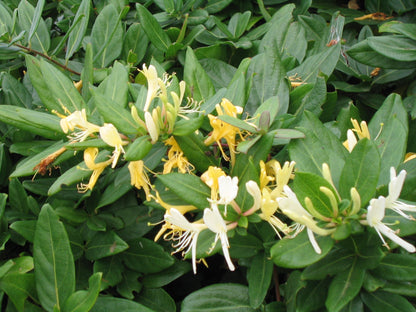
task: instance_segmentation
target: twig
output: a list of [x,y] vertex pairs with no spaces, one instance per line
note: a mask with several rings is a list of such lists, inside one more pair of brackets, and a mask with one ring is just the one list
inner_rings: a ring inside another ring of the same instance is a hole
[[276,299],[277,302],[281,302],[281,299],[279,280],[277,271],[276,266],[273,266],[273,279],[275,287],[275,291]]
[[13,43],[13,45],[22,49],[28,52],[42,57],[53,63],[58,66],[76,75],[80,75],[82,74],[78,72],[71,69],[64,65],[53,59],[47,55],[43,53],[24,46],[16,43]]

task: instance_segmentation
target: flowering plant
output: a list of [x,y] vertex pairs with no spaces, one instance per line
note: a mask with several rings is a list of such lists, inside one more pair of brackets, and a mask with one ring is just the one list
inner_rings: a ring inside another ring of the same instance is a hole
[[100,1],[82,0],[46,1],[6,0],[0,3],[0,129],[2,136],[0,147],[0,242],[0,300],[7,311],[97,311],[118,309],[144,311],[197,311],[227,310],[244,311],[383,311],[387,305],[394,311],[413,311],[415,304],[416,165],[413,132],[416,47],[414,24],[408,23],[416,6],[388,1],[380,9],[370,0],[360,10],[356,1],[350,1],[348,9],[325,3],[295,5],[290,1],[244,2],[232,1]]

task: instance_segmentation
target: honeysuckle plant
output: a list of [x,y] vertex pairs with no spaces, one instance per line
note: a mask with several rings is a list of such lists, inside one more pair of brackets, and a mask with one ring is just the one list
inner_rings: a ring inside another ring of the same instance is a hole
[[416,40],[412,20],[416,6],[409,2],[349,1],[345,8],[328,2],[268,1],[108,1],[74,0],[52,1],[4,0],[0,4],[0,187],[0,302],[4,311],[97,311],[108,310],[161,311],[385,311],[415,311],[416,302],[416,203],[415,84]]

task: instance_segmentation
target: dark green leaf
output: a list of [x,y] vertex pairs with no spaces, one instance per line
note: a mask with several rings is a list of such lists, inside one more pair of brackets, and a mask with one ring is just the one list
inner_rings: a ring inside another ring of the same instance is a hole
[[264,300],[269,288],[271,282],[273,271],[273,262],[268,259],[264,253],[260,253],[254,256],[248,271],[247,280],[248,280],[249,300],[250,304],[253,308],[257,308]]
[[339,185],[339,190],[341,198],[350,198],[350,188],[355,187],[360,195],[362,204],[366,203],[374,196],[379,178],[380,162],[379,153],[375,144],[371,141],[364,138],[358,142],[347,159],[341,174]]
[[171,44],[169,37],[163,30],[155,18],[145,7],[140,4],[136,4],[137,11],[142,27],[146,34],[149,39],[156,48],[161,51],[166,52],[168,48]]
[[227,312],[226,311],[252,312],[256,311],[249,304],[248,288],[245,286],[237,284],[218,284],[205,287],[190,294],[183,301],[181,307],[182,312],[192,312],[196,311],[203,312],[207,312],[215,310]]
[[134,301],[120,298],[105,296],[107,297],[99,297],[90,312],[120,311],[127,312],[138,312],[136,311],[145,312],[154,312],[153,310],[146,307],[141,304]]
[[85,257],[89,260],[95,260],[114,255],[120,253],[129,248],[129,245],[116,234],[112,231],[102,233],[98,232],[87,242],[86,246]]
[[394,312],[401,312],[405,311],[408,312],[412,312],[416,311],[412,304],[403,297],[395,294],[389,293],[382,291],[371,292],[373,293],[361,292],[361,298],[367,307],[373,312],[385,311]]
[[34,239],[33,252],[35,269],[36,287],[39,299],[43,307],[48,311],[53,311],[55,305],[60,308],[75,289],[75,268],[72,254],[67,234],[63,225],[58,218],[50,205],[43,206],[38,219]]
[[79,18],[80,20],[75,26],[70,34],[69,34],[65,58],[67,60],[71,58],[72,56],[79,48],[86,32],[88,24],[90,11],[91,0],[82,0],[81,4],[80,4],[76,14],[74,18],[74,24]]
[[309,240],[305,229],[294,238],[289,238],[287,237],[277,242],[271,249],[271,256],[273,261],[276,265],[288,268],[302,268],[310,265],[322,259],[332,248],[334,242],[329,236],[317,236],[316,240],[322,251],[321,255],[316,253]]
[[97,299],[100,290],[102,274],[101,272],[92,275],[89,279],[89,287],[88,291],[82,290],[76,292],[71,295],[66,301],[62,309],[63,312],[80,312],[89,311],[94,305]]
[[168,173],[170,174],[159,175],[157,176],[160,181],[173,192],[179,197],[188,203],[200,209],[203,209],[209,206],[207,198],[211,198],[210,188],[198,177],[192,175],[176,173]]
[[127,267],[135,271],[145,273],[156,273],[165,269],[172,265],[174,261],[171,255],[163,250],[163,248],[159,245],[150,240],[143,238],[133,241],[128,241],[130,248],[123,253],[123,259]]
[[325,305],[329,311],[339,311],[358,294],[362,286],[365,274],[365,270],[357,266],[357,259],[354,259],[351,267],[345,271],[337,274],[332,281],[329,287],[328,296],[326,300]]

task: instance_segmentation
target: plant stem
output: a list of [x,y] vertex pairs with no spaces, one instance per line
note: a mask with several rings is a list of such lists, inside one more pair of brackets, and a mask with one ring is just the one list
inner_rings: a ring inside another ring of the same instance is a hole
[[277,270],[275,264],[273,267],[273,279],[275,287],[275,289],[276,301],[281,302],[281,298],[279,286],[279,280]]
[[67,71],[80,76],[82,74],[78,72],[71,69],[64,65],[53,59],[47,55],[43,53],[24,46],[17,43],[13,43],[13,45],[22,49],[28,52],[29,53],[40,56],[46,59],[51,62]]

